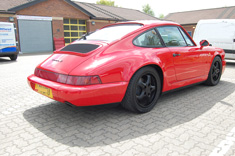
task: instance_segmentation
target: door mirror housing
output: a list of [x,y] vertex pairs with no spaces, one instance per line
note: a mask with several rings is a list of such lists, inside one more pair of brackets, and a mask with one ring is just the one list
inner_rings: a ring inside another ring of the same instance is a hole
[[201,42],[200,40],[200,45],[201,47],[208,46],[210,45],[208,41],[206,40],[202,40]]

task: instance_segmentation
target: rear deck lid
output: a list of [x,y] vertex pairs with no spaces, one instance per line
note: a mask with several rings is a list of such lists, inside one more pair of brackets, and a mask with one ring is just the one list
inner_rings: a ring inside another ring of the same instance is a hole
[[62,74],[66,74],[67,75],[72,70],[80,64],[86,60],[87,60],[87,57],[83,57],[75,55],[67,54],[54,54],[49,57],[49,58],[39,65],[39,68],[49,71]]

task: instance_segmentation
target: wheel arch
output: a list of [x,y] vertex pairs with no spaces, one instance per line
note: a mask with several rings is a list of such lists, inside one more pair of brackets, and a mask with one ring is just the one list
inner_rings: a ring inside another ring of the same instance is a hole
[[158,65],[156,64],[148,64],[143,66],[142,65],[139,69],[138,67],[138,70],[135,71],[130,78],[131,79],[135,74],[136,73],[141,69],[147,67],[151,67],[155,69],[159,75],[161,83],[161,91],[163,87],[164,77],[162,68]]
[[[222,58],[220,54],[218,53],[217,53],[211,58],[210,67],[211,67],[214,59],[217,57],[219,57],[221,60],[222,62]],[[208,73],[209,75],[209,72]]]

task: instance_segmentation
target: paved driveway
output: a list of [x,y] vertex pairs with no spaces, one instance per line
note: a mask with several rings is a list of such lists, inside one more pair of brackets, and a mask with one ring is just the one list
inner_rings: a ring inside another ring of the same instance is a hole
[[33,73],[36,65],[50,55],[39,55],[35,56],[20,56],[16,62],[9,61],[7,58],[0,58],[0,156],[11,155],[60,155],[85,155],[104,156],[117,155],[130,156],[134,155],[141,156],[162,156],[166,155],[173,156],[232,156],[235,152],[235,63],[229,63],[223,76],[220,83],[214,87],[210,87],[202,85],[195,86],[179,91],[163,95],[156,106],[151,112],[144,114],[134,114],[114,105],[73,108],[66,105],[49,99],[32,91],[27,84],[26,77]]

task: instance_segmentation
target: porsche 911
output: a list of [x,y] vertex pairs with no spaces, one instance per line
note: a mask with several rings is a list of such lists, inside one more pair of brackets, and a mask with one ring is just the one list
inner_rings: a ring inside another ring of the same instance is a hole
[[198,46],[183,27],[176,23],[167,21],[129,21],[108,25],[92,33],[86,35],[66,46],[53,52],[53,54],[40,64],[36,68],[33,74],[28,77],[28,82],[33,90],[43,95],[60,102],[78,106],[88,106],[115,103],[119,103],[125,108],[131,111],[139,113],[144,113],[153,109],[162,93],[199,83],[203,83],[207,85],[214,86],[219,83],[221,76],[225,69],[226,62],[224,58],[225,54],[222,49],[210,46],[207,40],[202,40]]

